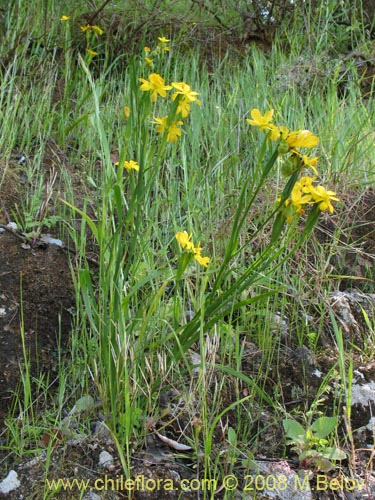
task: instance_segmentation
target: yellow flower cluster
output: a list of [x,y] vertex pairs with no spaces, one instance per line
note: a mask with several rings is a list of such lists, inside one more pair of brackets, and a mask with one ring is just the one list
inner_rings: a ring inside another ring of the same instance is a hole
[[[309,149],[315,147],[319,142],[319,138],[307,130],[290,131],[287,127],[274,125],[272,122],[274,110],[269,110],[262,115],[258,109],[254,108],[250,111],[251,119],[245,119],[249,124],[267,132],[269,138],[273,141],[279,140],[278,151],[279,155],[284,155],[289,154],[282,166],[282,172],[285,176],[289,176],[305,167],[311,168],[318,175],[316,167],[319,158],[309,156],[300,152],[297,148],[305,148]],[[288,224],[291,222],[295,213],[304,214],[303,206],[316,204],[321,211],[327,210],[331,213],[335,212],[331,201],[339,201],[335,192],[326,189],[321,185],[315,185],[316,177],[302,176],[294,185],[289,197],[285,202],[285,213]]]
[[79,27],[82,32],[93,32],[96,34],[101,35],[105,32],[99,27],[100,26],[87,24],[87,25]]
[[172,94],[171,98],[174,102],[178,98],[176,113],[176,120],[168,121],[169,116],[160,117],[154,117],[153,123],[157,124],[156,131],[160,133],[165,133],[167,130],[167,140],[172,143],[175,143],[181,135],[180,125],[183,125],[183,121],[178,118],[186,118],[190,112],[190,106],[194,101],[197,105],[201,105],[201,101],[196,97],[200,94],[192,90],[190,86],[184,82],[174,82],[170,85],[166,85],[164,79],[158,73],[153,73],[149,75],[148,80],[142,78],[138,78],[141,83],[140,90],[150,92],[151,100],[155,103],[159,95],[162,99],[167,97],[167,92],[172,89],[176,91]]
[[176,239],[181,247],[192,252],[195,260],[201,265],[205,267],[209,267],[208,266],[210,259],[209,257],[202,257],[201,254],[202,249],[199,243],[197,247],[195,247],[194,243],[191,241],[192,235],[188,235],[187,231],[182,231],[175,234]]
[[163,133],[167,130],[167,140],[171,143],[177,142],[179,136],[181,136],[182,132],[179,126],[184,124],[182,120],[172,121],[168,126],[167,124],[168,120],[168,116],[161,117],[163,118],[154,117],[152,123],[157,124],[156,131],[159,133]]
[[292,174],[295,170],[304,166],[309,167],[318,175],[316,167],[318,161],[317,157],[310,157],[300,152],[295,148],[312,148],[319,144],[319,138],[313,134],[308,130],[304,130],[290,131],[287,127],[281,126],[277,126],[271,123],[273,118],[274,109],[267,111],[263,116],[258,109],[254,108],[250,111],[251,119],[246,119],[247,123],[258,128],[263,131],[267,131],[270,139],[274,141],[279,140],[279,146],[278,150],[280,154],[290,153],[290,157],[286,161],[283,173],[288,176]]
[[303,205],[308,204],[317,204],[320,210],[323,211],[327,210],[331,213],[334,213],[334,209],[331,202],[340,200],[335,196],[335,192],[327,190],[321,185],[314,185],[313,182],[317,179],[314,177],[304,176],[294,184],[290,197],[285,202],[286,207],[290,207],[294,210],[291,211],[287,209],[287,221],[290,223],[295,212],[302,215],[304,212]]
[[98,35],[101,36],[104,32],[99,26],[95,25],[86,24],[85,26],[80,26],[81,33],[85,33],[86,39],[86,52],[88,55],[88,64],[90,64],[93,58],[94,57],[98,55],[98,52],[97,52],[90,47],[92,42],[92,41],[96,39]]
[[158,37],[158,42],[156,48],[152,50],[150,47],[146,46],[144,47],[145,59],[146,64],[151,68],[153,67],[154,63],[154,58],[166,52],[170,51],[170,47],[166,44],[171,40],[167,38],[163,36],[164,37]]

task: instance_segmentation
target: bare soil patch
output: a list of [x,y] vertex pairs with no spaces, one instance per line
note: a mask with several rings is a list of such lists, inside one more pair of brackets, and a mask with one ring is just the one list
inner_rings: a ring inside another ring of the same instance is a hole
[[66,346],[70,337],[72,316],[70,310],[75,304],[69,263],[66,255],[56,246],[37,243],[25,249],[21,241],[5,231],[0,234],[0,308],[0,420],[0,424],[12,406],[13,393],[20,381],[20,368],[24,367],[24,349],[30,362],[31,375],[36,376],[38,372],[48,372],[50,380],[53,379],[57,365],[57,345]]

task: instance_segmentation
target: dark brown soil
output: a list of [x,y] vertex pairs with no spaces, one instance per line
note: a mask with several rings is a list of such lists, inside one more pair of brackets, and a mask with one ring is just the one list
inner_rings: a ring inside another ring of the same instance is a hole
[[52,245],[30,245],[30,248],[24,248],[22,242],[13,235],[4,231],[0,236],[0,381],[1,388],[0,399],[0,424],[12,406],[13,393],[20,381],[20,369],[25,370],[25,353],[30,366],[31,374],[35,376],[38,372],[49,372],[51,382],[57,363],[57,345],[66,346],[70,335],[72,317],[69,311],[74,305],[74,296],[68,259],[59,247]]

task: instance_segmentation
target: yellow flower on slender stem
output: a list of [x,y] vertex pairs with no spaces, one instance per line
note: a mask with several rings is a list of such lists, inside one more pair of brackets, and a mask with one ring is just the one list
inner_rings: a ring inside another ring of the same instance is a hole
[[158,40],[162,43],[167,43],[171,40],[164,37],[158,37]]
[[210,258],[206,256],[207,257],[202,257],[201,254],[202,248],[200,247],[200,243],[198,243],[198,246],[193,248],[194,258],[199,264],[205,267],[207,267],[210,260]]
[[193,242],[191,241],[192,235],[191,233],[189,236],[186,230],[181,232],[177,232],[175,236],[177,241],[183,249],[193,250],[194,246]]
[[79,27],[82,32],[93,31],[97,34],[100,35],[101,35],[105,32],[99,27],[100,26],[87,24],[87,25]]
[[[184,123],[180,120],[171,122],[168,128],[167,139],[168,142],[175,143],[182,134],[181,128],[177,128]],[[164,117],[159,118],[155,116],[152,122],[153,123],[157,124],[156,131],[159,133],[165,133],[167,126],[168,116],[164,116]]]
[[151,99],[154,103],[156,100],[158,95],[165,98],[169,89],[173,88],[169,85],[165,85],[164,79],[160,75],[156,73],[151,73],[148,80],[142,79],[144,78],[139,78],[139,81],[142,82],[140,89],[144,91],[151,91]]
[[259,127],[262,131],[263,130],[270,127],[269,126],[272,120],[274,112],[274,110],[272,109],[268,111],[263,115],[261,113],[257,108],[253,108],[250,113],[252,119],[246,119],[247,123],[251,124],[250,125]]
[[[134,170],[139,171],[140,168],[137,162],[133,160],[129,160],[131,161],[124,161],[122,165],[124,169],[128,170],[126,171]],[[117,167],[119,164],[118,160],[115,164]]]
[[318,203],[319,209],[322,211],[328,210],[332,214],[334,211],[331,201],[340,201],[339,198],[335,197],[336,194],[337,193],[326,189],[322,186],[318,185],[311,190],[311,194],[315,202]]
[[98,53],[90,49],[86,49],[86,52],[92,57],[96,56],[97,54],[98,56]]
[[128,161],[124,161],[124,163],[123,165],[125,169],[129,171],[133,169],[134,170],[139,171],[140,168],[137,162],[132,160]]
[[176,89],[176,91],[172,96],[172,100],[175,100],[178,95],[182,95],[183,96],[183,100],[189,103],[194,102],[195,102],[199,105],[201,105],[201,101],[195,96],[199,95],[199,93],[192,90],[190,86],[184,82],[172,82],[172,86]]
[[301,185],[301,190],[305,193],[311,193],[311,190],[314,188],[313,183],[316,179],[316,177],[303,176],[299,181],[300,187]]
[[60,19],[60,21],[65,21],[69,20],[70,16],[62,15]]
[[206,256],[207,257],[202,257],[201,254],[202,249],[199,243],[196,248],[191,240],[192,234],[188,235],[187,231],[181,231],[183,232],[178,232],[175,236],[178,242],[183,249],[190,250],[193,252],[194,259],[201,265],[207,268],[210,261],[210,258]]
[[318,174],[318,170],[317,172],[316,166],[318,162],[318,157],[315,157],[311,158],[306,155],[303,155],[302,157],[304,165],[311,168],[314,172],[317,176]]
[[277,126],[270,123],[262,128],[270,131],[269,138],[274,141],[281,139],[281,144],[285,143],[286,145],[285,150],[282,152],[284,153],[288,152],[289,148],[285,140],[289,133],[289,129],[287,127],[283,126]]
[[167,116],[159,118],[160,117],[154,117],[152,123],[157,124],[156,131],[160,133],[164,133],[164,130],[165,132],[168,117]]
[[206,256],[207,257],[203,257],[199,254],[194,254],[194,259],[201,265],[205,267],[208,267],[209,261],[210,263],[210,258]]
[[143,49],[146,54],[150,53],[151,51],[150,47],[146,46],[145,45],[144,49]]
[[286,137],[286,141],[291,149],[299,147],[311,148],[315,146],[319,143],[319,138],[311,133],[309,130],[299,130],[292,132]]
[[176,114],[181,114],[182,119],[183,118],[185,118],[189,115],[190,111],[190,104],[184,99],[182,99],[178,104],[176,112]]
[[311,196],[310,194],[306,194],[302,189],[302,187],[301,183],[297,181],[294,186],[292,190],[291,195],[289,200],[287,200],[286,205],[293,205],[298,213],[304,213],[302,206],[303,205],[311,202]]

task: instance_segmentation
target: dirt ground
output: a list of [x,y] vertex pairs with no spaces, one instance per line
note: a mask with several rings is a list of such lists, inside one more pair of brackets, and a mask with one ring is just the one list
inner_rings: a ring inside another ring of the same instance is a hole
[[0,328],[0,426],[12,404],[12,395],[20,381],[19,370],[25,370],[24,351],[31,362],[31,374],[35,376],[38,371],[48,373],[50,381],[55,377],[57,365],[57,345],[67,346],[70,336],[72,316],[70,312],[75,304],[69,263],[66,255],[56,245],[31,244],[28,248],[12,234],[5,231],[0,234]]

